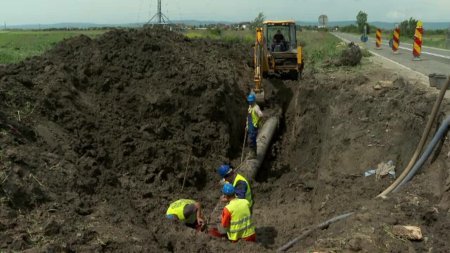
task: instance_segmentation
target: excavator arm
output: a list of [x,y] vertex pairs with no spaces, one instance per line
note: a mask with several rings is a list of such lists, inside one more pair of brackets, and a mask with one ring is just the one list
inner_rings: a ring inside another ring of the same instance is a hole
[[264,91],[262,85],[263,73],[267,72],[268,67],[267,56],[267,52],[264,43],[264,37],[262,28],[256,28],[256,37],[254,51],[254,78],[255,86],[253,91],[255,92],[257,102],[260,103],[264,102]]

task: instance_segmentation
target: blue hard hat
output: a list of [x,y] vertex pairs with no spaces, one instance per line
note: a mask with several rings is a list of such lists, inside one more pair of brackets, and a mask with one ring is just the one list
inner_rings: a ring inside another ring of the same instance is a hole
[[217,173],[223,178],[228,174],[230,173],[232,169],[230,165],[229,165],[223,164],[225,165],[221,165],[217,170]]
[[256,101],[256,97],[255,94],[252,93],[248,95],[247,100],[249,102],[255,102]]
[[225,195],[230,196],[235,194],[235,190],[233,186],[234,185],[229,184],[231,183],[227,183],[223,186],[222,191],[222,193]]

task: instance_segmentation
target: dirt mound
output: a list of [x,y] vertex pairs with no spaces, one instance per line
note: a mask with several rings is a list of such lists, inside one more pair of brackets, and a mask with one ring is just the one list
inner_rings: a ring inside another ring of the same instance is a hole
[[183,36],[163,30],[142,29],[129,31],[116,30],[108,33],[95,40],[82,36],[64,41],[42,56],[29,59],[21,63],[0,68],[0,98],[1,158],[0,177],[1,186],[0,229],[0,248],[14,250],[33,248],[46,248],[58,251],[124,250],[129,249],[157,252],[170,247],[162,238],[167,237],[161,218],[169,202],[180,196],[179,189],[183,180],[185,166],[189,166],[184,197],[197,197],[207,204],[215,201],[215,196],[203,200],[201,195],[188,196],[206,187],[215,177],[212,168],[225,158],[235,155],[241,144],[245,107],[245,88],[250,80],[243,68],[245,46],[200,40],[191,41]]
[[340,57],[336,64],[336,65],[341,66],[354,66],[360,63],[362,58],[362,53],[360,47],[356,44],[352,42],[348,44],[346,48],[342,50]]

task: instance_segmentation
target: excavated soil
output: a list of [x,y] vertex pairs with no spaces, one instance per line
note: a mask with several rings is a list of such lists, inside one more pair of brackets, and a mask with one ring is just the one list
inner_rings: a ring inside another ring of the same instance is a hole
[[[254,218],[257,228],[258,242],[232,244],[166,221],[164,215],[169,202],[181,198],[193,198],[203,203],[207,217],[221,195],[215,168],[225,160],[237,161],[240,157],[246,108],[245,99],[252,71],[246,66],[248,46],[203,40],[191,40],[180,35],[162,30],[142,29],[127,31],[112,31],[95,40],[83,36],[62,42],[49,52],[16,65],[0,66],[0,249],[7,251],[46,252],[216,252],[232,251],[249,252],[271,252],[302,233],[305,228],[350,211],[356,212],[353,216],[312,233],[291,248],[291,252],[321,251],[326,252],[444,252],[449,248],[450,208],[449,143],[443,140],[430,160],[412,181],[385,200],[373,198],[392,182],[391,178],[364,177],[364,172],[382,162],[393,161],[398,175],[408,162],[418,143],[437,93],[415,85],[387,70],[378,69],[366,61],[356,67],[327,67],[319,71],[306,67],[303,79],[298,81],[271,79],[267,81],[267,91],[271,96],[270,106],[282,106],[284,115],[279,134],[256,179],[252,181],[255,197]],[[390,229],[396,224],[421,226],[425,240],[413,242],[394,236]],[[378,80],[393,81],[392,85],[374,88]],[[445,100],[442,111],[448,113],[449,106]],[[181,189],[186,175],[185,188]],[[439,121],[445,116],[440,112]]]

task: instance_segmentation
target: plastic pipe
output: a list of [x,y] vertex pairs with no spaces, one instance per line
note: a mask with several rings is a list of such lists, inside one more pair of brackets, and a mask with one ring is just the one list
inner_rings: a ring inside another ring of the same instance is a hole
[[307,228],[305,232],[304,232],[299,236],[282,246],[277,249],[277,252],[280,252],[285,251],[291,247],[297,242],[302,239],[306,237],[313,232],[318,229],[322,229],[325,228],[331,224],[343,219],[344,219],[354,214],[354,212],[350,212],[342,215],[337,216],[317,225],[317,226],[311,228]]
[[398,186],[392,191],[395,192],[404,184],[408,182],[423,165],[427,160],[432,153],[432,152],[437,144],[444,136],[449,126],[450,122],[450,116],[448,116],[441,125],[431,141],[430,142],[422,155],[411,170]]
[[383,198],[397,187],[403,180],[409,172],[417,160],[424,146],[427,139],[433,123],[436,117],[437,113],[446,91],[450,84],[450,76],[444,86],[442,86],[439,94],[434,105],[428,121],[416,150],[407,166],[403,171],[399,177],[387,188],[381,193],[376,197],[381,197]]
[[255,159],[248,159],[244,161],[244,163],[240,165],[239,173],[243,174],[247,179],[254,179],[255,176],[264,159],[264,158],[279,124],[279,116],[273,116],[266,121],[258,134],[257,141],[257,154]]

